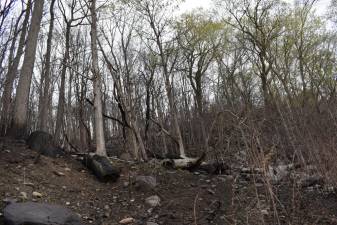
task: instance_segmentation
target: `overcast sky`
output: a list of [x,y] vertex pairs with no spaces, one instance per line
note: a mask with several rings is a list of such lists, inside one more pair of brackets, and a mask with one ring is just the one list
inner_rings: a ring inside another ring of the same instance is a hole
[[[188,11],[194,8],[198,7],[209,8],[211,4],[212,0],[185,0],[185,1],[181,6],[181,11]],[[323,15],[325,13],[328,6],[330,2],[330,0],[318,0],[316,4],[315,5],[316,10],[319,15]],[[294,2],[294,0],[285,0],[283,1],[290,2]]]

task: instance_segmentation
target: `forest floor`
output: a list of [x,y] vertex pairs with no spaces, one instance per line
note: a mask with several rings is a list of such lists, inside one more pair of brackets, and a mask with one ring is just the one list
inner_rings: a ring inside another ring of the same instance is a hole
[[[266,188],[263,182],[257,182],[245,176],[238,176],[234,174],[222,175],[209,175],[197,172],[193,173],[181,170],[166,170],[156,163],[140,164],[118,164],[122,171],[121,176],[116,183],[101,183],[77,160],[71,157],[52,159],[41,156],[38,163],[34,164],[36,152],[29,150],[25,144],[5,139],[0,139],[0,199],[15,198],[21,201],[32,201],[52,203],[58,204],[69,208],[80,215],[84,224],[100,224],[113,225],[125,218],[135,218],[134,224],[192,225],[225,224],[295,224],[307,225],[322,224],[337,224],[337,199],[336,194],[323,192],[317,189],[301,189],[286,181],[272,187],[273,194],[276,198],[275,209],[269,197],[271,189]],[[133,184],[133,180],[140,175],[147,175],[156,178],[158,184],[155,189],[138,189]],[[161,201],[159,206],[152,208],[145,203],[146,198],[155,195],[159,196]],[[0,200],[0,214],[6,204]],[[32,192],[39,192],[42,196],[33,196]]]

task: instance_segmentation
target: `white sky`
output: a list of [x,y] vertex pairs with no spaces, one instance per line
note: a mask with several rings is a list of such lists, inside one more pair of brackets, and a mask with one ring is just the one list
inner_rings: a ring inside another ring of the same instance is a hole
[[[206,9],[210,7],[211,5],[212,0],[185,0],[185,2],[181,4],[181,11],[188,11],[195,8],[200,7],[206,8]],[[315,4],[315,8],[316,10],[319,15],[323,15],[326,11],[326,10],[329,5],[331,0],[318,0]],[[282,0],[288,2],[290,3],[295,1],[293,0]]]

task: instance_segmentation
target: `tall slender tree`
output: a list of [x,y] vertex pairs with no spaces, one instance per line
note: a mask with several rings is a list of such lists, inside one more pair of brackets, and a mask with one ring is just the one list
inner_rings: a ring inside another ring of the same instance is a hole
[[24,59],[20,75],[15,101],[14,110],[14,114],[11,127],[10,135],[17,138],[21,138],[25,136],[27,131],[27,119],[29,100],[29,95],[35,60],[37,43],[43,11],[44,0],[40,0],[34,2],[34,7],[31,19],[31,24],[28,33],[26,45],[26,50],[24,55]]
[[54,9],[54,5],[56,0],[51,0],[50,7],[50,20],[48,36],[47,41],[47,47],[45,57],[45,64],[43,74],[43,82],[41,85],[43,84],[43,90],[39,107],[39,129],[46,131],[48,131],[48,112],[49,112],[48,108],[50,107],[48,103],[50,92],[50,80],[51,56],[52,46],[53,32],[55,16]]
[[28,25],[30,16],[31,6],[31,0],[29,0],[26,7],[25,12],[25,17],[22,24],[20,37],[17,49],[16,55],[13,60],[13,61],[9,66],[4,85],[4,89],[3,94],[1,100],[1,107],[2,105],[1,112],[1,135],[5,135],[9,124],[11,107],[12,101],[13,84],[18,72],[18,69],[22,54],[24,49]]
[[97,23],[96,4],[96,0],[91,0],[90,10],[91,14],[91,40],[92,62],[93,86],[94,95],[95,127],[96,149],[96,154],[105,156],[106,152],[103,121],[102,98],[101,88],[102,84],[102,79],[99,70],[98,61],[97,38]]

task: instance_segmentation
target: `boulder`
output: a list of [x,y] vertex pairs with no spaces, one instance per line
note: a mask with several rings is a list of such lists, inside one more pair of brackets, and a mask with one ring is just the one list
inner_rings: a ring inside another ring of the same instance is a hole
[[135,179],[134,185],[137,190],[144,191],[151,191],[155,189],[157,185],[157,181],[155,177],[151,176],[137,176]]
[[126,152],[125,152],[123,153],[118,157],[122,160],[127,161],[132,161],[132,158],[130,154]]
[[104,156],[94,155],[92,155],[88,154],[83,157],[83,163],[88,169],[92,171],[95,176],[101,181],[105,182],[110,181],[115,181],[119,178],[120,174],[120,170],[114,166],[112,164],[108,158]]
[[34,150],[43,155],[54,158],[64,155],[64,153],[61,148],[57,147],[57,146],[54,141],[52,135],[46,132],[42,131],[35,131],[31,133],[26,142],[30,149]]
[[80,225],[82,224],[79,216],[68,209],[60,206],[47,204],[36,203],[30,202],[24,203],[12,203],[5,207],[4,212],[4,225],[20,225],[24,224],[35,225],[53,225],[57,224],[68,225]]

